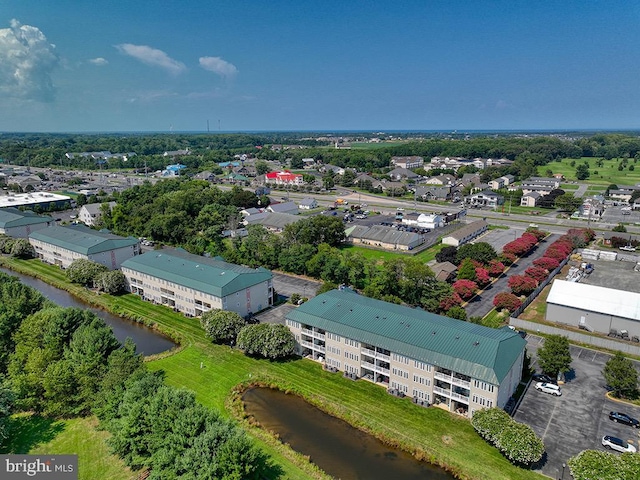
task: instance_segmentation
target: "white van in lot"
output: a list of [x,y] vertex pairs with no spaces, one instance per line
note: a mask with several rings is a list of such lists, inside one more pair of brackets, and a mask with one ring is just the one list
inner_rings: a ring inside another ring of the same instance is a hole
[[554,384],[548,383],[539,382],[535,384],[535,389],[540,391],[546,393],[552,394],[557,396],[561,396],[561,390],[559,386]]

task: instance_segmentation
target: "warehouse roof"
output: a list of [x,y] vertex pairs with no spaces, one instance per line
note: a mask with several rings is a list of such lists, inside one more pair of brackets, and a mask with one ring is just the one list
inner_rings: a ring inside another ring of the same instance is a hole
[[433,314],[425,311],[365,297],[347,289],[331,291],[317,296],[287,314],[286,318],[368,344],[387,349],[396,353],[443,368],[449,369],[492,384],[499,385],[523,352],[526,342],[516,333],[508,329],[494,329]]
[[41,216],[36,214],[29,210],[21,211],[16,208],[10,207],[5,208],[0,208],[0,228],[8,228],[52,222],[52,218],[48,216]]
[[365,226],[359,225],[344,231],[348,238],[358,238],[366,241],[409,246],[422,242],[422,237],[416,233],[401,231],[395,228],[381,225]]
[[85,255],[95,254],[103,252],[131,246],[135,245],[139,243],[138,239],[131,237],[126,238],[103,231],[97,231],[89,228],[83,225],[73,225],[69,226],[54,226],[31,233],[28,238],[37,240]]
[[272,272],[261,267],[254,269],[225,262],[220,257],[209,258],[191,254],[181,249],[152,251],[131,258],[122,263],[122,268],[142,273],[221,298],[243,290],[254,285],[267,281],[272,278]]
[[489,226],[485,220],[478,220],[464,226],[448,235],[448,236],[459,240],[467,237],[477,232],[487,228]]
[[630,319],[640,320],[640,294],[638,293],[591,285],[561,280],[554,280],[546,302],[553,304]]

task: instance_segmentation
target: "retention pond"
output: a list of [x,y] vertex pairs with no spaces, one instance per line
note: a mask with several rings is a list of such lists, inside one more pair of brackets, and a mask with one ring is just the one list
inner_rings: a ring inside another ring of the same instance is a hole
[[145,355],[153,355],[169,350],[177,345],[173,341],[161,334],[143,325],[117,316],[93,307],[67,292],[57,288],[43,281],[30,276],[21,274],[5,268],[0,267],[1,272],[17,277],[25,284],[37,290],[54,303],[63,307],[75,307],[90,310],[105,321],[105,323],[112,327],[115,336],[123,344],[128,336],[133,340],[137,347],[136,351]]
[[294,450],[309,456],[314,463],[331,476],[344,480],[387,480],[391,479],[414,480],[450,480],[455,478],[440,468],[417,460],[407,453],[387,446],[375,438],[320,410],[299,397],[268,388],[250,388],[243,396],[246,412],[251,415],[266,429],[277,433],[282,442],[289,444]]

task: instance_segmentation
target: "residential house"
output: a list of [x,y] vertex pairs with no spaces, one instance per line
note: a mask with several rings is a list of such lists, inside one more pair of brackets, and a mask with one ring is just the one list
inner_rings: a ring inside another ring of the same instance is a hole
[[354,185],[360,186],[361,187],[363,183],[370,182],[371,185],[373,189],[380,188],[381,190],[382,186],[382,183],[378,180],[371,176],[367,174],[362,174],[358,176],[357,176],[354,181]]
[[542,196],[539,192],[534,191],[525,194],[521,197],[521,201],[520,205],[526,207],[533,207],[537,206]]
[[68,226],[53,226],[33,232],[29,235],[29,241],[35,250],[36,256],[45,262],[67,268],[75,259],[87,259],[104,265],[110,269],[117,269],[124,261],[140,254],[140,243],[138,239],[131,237],[126,238],[101,231],[93,230],[86,226],[81,224]]
[[252,225],[261,225],[271,232],[278,233],[282,232],[287,225],[294,223],[300,220],[299,215],[266,211],[261,213],[245,217],[242,222],[245,226]]
[[0,208],[0,234],[16,238],[27,238],[33,232],[45,228],[53,226],[54,222],[53,217],[37,215],[31,211],[27,210],[23,211],[13,207],[7,207],[5,208]]
[[[102,209],[103,204],[99,203],[94,203],[92,204],[86,204],[81,207],[78,214],[78,219],[87,226],[92,227],[97,225],[102,215],[103,210]],[[116,202],[108,202],[107,205],[110,211],[112,210],[116,204]]]
[[394,156],[391,160],[391,164],[397,167],[408,169],[412,169],[419,168],[423,167],[424,163],[423,157],[419,156]]
[[387,174],[391,180],[399,181],[406,180],[414,180],[420,178],[420,176],[412,171],[405,168],[397,167],[389,172]]
[[151,251],[123,262],[122,270],[127,280],[129,291],[155,303],[166,305],[189,316],[201,316],[204,312],[214,309],[233,311],[244,317],[260,311],[272,305],[273,294],[272,273],[262,267],[254,269],[225,262],[221,257],[209,258],[189,253],[181,249],[165,249]]
[[494,407],[503,408],[520,384],[527,342],[511,329],[494,329],[433,314],[429,312],[366,297],[347,289],[326,292],[311,299],[286,315],[286,324],[295,337],[297,353],[344,372],[412,397],[414,402],[426,405],[436,404],[447,410],[471,418],[476,410]]
[[309,210],[314,209],[318,207],[318,203],[316,199],[308,197],[301,200],[298,205],[299,209],[305,210]]
[[432,200],[447,200],[451,199],[452,193],[452,187],[449,185],[444,186],[430,185],[425,186],[423,185],[415,185],[413,189],[417,198],[420,198],[425,201]]
[[345,168],[329,164],[328,164],[321,166],[320,171],[323,173],[331,173],[335,175],[343,175],[345,172]]
[[443,262],[437,263],[431,266],[430,267],[438,281],[450,282],[455,280],[456,275],[457,267],[454,263],[448,262]]
[[429,185],[448,186],[452,186],[456,184],[456,177],[452,175],[447,174],[440,175],[428,178],[425,183]]
[[500,205],[504,204],[504,197],[501,195],[491,191],[485,190],[486,191],[479,192],[467,197],[466,202],[473,207],[485,207],[495,208]]
[[298,215],[299,212],[298,207],[293,201],[288,201],[290,202],[274,203],[270,204],[266,209],[267,211],[277,213],[284,213],[294,215]]
[[526,179],[521,182],[521,187],[523,191],[527,190],[531,187],[545,187],[549,191],[556,189],[560,187],[560,180],[556,178],[536,177],[531,177]]
[[458,247],[475,239],[488,230],[488,223],[484,220],[478,220],[463,226],[463,227],[442,238],[442,243],[448,245]]

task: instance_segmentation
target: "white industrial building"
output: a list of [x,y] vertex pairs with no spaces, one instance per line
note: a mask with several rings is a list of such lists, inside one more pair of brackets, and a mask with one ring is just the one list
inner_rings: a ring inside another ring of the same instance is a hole
[[619,331],[626,330],[630,336],[640,336],[640,294],[632,292],[562,280],[554,280],[547,301],[546,321],[560,323],[588,330],[607,334],[613,329]]

